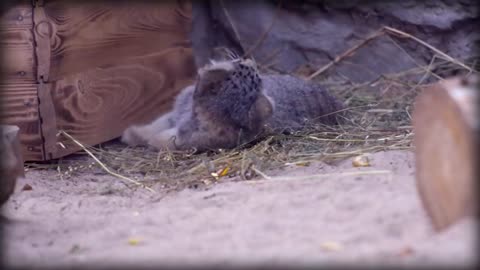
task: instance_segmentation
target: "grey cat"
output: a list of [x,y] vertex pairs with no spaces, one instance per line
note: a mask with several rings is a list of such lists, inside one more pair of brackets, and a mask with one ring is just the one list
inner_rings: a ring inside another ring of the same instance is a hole
[[121,140],[131,146],[140,145],[150,145],[157,149],[185,150],[193,148],[199,151],[222,148],[228,149],[270,134],[303,129],[307,123],[320,123],[333,125],[337,123],[335,112],[342,110],[342,104],[318,85],[289,75],[259,75],[255,62],[249,59],[234,59],[217,62],[213,62],[199,70],[196,84],[183,89],[177,97],[175,101],[173,110],[145,126],[133,126],[125,130]]

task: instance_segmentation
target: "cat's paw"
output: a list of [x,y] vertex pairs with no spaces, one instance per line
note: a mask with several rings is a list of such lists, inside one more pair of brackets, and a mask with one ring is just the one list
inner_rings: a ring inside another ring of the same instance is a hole
[[141,133],[138,126],[131,126],[124,131],[120,139],[120,141],[130,146],[135,146],[144,145],[147,143],[145,139],[140,135]]
[[177,128],[172,128],[161,132],[157,134],[150,139],[148,140],[148,144],[158,150],[175,150],[178,148],[177,145],[179,142],[177,134]]

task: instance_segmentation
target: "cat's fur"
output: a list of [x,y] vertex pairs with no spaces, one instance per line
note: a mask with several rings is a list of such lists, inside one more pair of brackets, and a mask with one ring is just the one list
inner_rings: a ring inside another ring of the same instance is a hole
[[331,95],[320,85],[316,83],[306,81],[300,78],[289,75],[262,75],[261,77],[265,94],[274,102],[275,108],[272,117],[268,119],[267,124],[275,133],[280,133],[286,131],[296,131],[312,124],[317,124],[334,125],[338,123],[338,116],[343,107],[343,105]]
[[222,148],[232,148],[240,144],[251,140],[261,133],[266,120],[270,118],[273,110],[272,103],[263,93],[263,87],[254,62],[248,59],[244,60],[215,62],[199,70],[196,85],[185,88],[179,95],[176,100],[172,111],[162,116],[150,124],[143,126],[134,126],[126,129],[122,137],[122,141],[130,145],[151,145],[158,149],[165,148],[183,150],[194,148],[199,151]]
[[335,113],[341,109],[342,105],[324,90],[320,85],[287,75],[260,75],[253,60],[235,60],[215,62],[199,70],[196,84],[183,89],[176,99],[173,110],[145,126],[133,126],[125,130],[121,140],[130,145],[150,145],[158,149],[172,149],[183,150],[194,148],[200,151],[211,149],[226,148],[233,148],[242,143],[250,141],[261,135],[280,132],[298,130],[310,123],[337,124],[337,119]]

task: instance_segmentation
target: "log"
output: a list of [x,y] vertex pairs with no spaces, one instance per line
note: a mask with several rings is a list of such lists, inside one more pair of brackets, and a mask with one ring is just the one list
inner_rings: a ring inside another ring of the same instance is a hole
[[416,165],[416,179],[418,191],[423,205],[435,230],[440,232],[464,217],[476,214],[475,198],[477,198],[475,184],[477,157],[476,152],[478,144],[479,122],[476,117],[478,97],[478,77],[474,76],[452,78],[440,82],[423,91],[417,98],[414,108],[413,123],[415,134],[414,138]]
[[0,206],[7,201],[14,190],[16,183],[18,177],[24,177],[24,164],[20,146],[19,133],[19,127],[10,125],[0,125],[1,135],[0,147],[1,159],[0,163],[1,171]]

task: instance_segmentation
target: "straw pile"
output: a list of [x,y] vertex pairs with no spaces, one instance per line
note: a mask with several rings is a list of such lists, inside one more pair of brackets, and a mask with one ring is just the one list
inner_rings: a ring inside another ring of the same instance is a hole
[[[320,81],[334,95],[344,102],[347,112],[344,123],[338,126],[311,126],[304,130],[293,134],[269,137],[255,144],[245,145],[232,150],[220,150],[213,152],[198,154],[165,151],[159,152],[140,147],[134,148],[113,141],[96,147],[84,146],[84,150],[72,156],[47,164],[31,163],[26,165],[30,168],[52,168],[59,171],[59,177],[69,177],[91,170],[92,166],[121,177],[140,185],[137,178],[148,185],[155,183],[166,189],[177,189],[211,183],[232,177],[237,180],[247,180],[259,175],[264,171],[288,165],[306,166],[313,161],[331,162],[367,153],[387,150],[412,149],[413,130],[411,124],[411,116],[414,99],[425,87],[443,77],[433,71],[440,70],[447,72],[452,71],[477,72],[470,66],[475,66],[475,57],[460,60],[454,59],[426,44],[422,44],[434,51],[434,57],[428,66],[421,66],[395,74],[385,74],[373,81],[361,84],[355,84],[346,79],[334,79],[322,78],[318,75],[335,64],[335,62],[309,78]],[[355,50],[350,50],[345,55],[350,54]],[[334,61],[340,61],[342,56]]]

